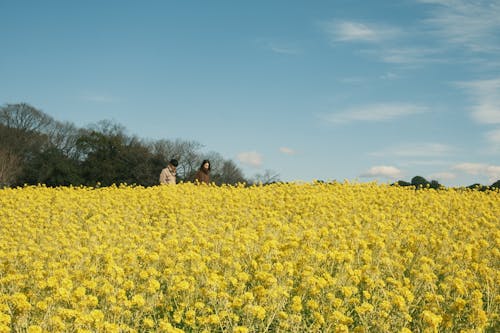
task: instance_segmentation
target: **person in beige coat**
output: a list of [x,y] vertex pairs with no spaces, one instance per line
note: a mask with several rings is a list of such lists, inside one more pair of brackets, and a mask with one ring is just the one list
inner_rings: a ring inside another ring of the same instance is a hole
[[176,169],[178,165],[178,161],[175,159],[171,159],[167,167],[162,170],[160,174],[159,181],[161,185],[174,184],[175,186],[176,182]]

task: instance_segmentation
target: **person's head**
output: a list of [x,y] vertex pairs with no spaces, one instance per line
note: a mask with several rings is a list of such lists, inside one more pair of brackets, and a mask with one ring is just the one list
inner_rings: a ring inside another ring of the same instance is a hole
[[210,161],[206,159],[201,163],[200,169],[204,169],[208,171],[212,169],[211,168]]
[[178,161],[176,159],[172,159],[169,161],[169,165],[170,165],[175,168],[178,166]]

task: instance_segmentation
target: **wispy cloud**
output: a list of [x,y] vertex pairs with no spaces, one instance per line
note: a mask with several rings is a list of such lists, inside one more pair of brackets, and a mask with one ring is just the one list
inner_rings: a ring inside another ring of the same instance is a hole
[[242,163],[253,167],[259,167],[261,166],[263,162],[263,158],[261,154],[255,151],[252,151],[248,152],[242,152],[237,155],[237,159]]
[[[401,27],[374,22],[367,22],[335,19],[321,24],[323,30],[333,43],[346,42],[364,42],[374,47],[356,51],[389,64],[406,65],[419,65],[429,63],[448,63],[458,61],[474,61],[483,68],[491,67],[498,68],[500,61],[481,57],[500,54],[500,4],[500,0],[480,0],[476,1],[464,0],[416,0],[421,3],[429,5],[426,17],[421,20],[419,25]],[[480,57],[474,58],[463,58],[462,54],[456,52],[457,48],[476,53]]]
[[368,78],[364,77],[347,77],[339,79],[339,82],[346,84],[362,84],[367,82],[368,80]]
[[486,137],[489,143],[490,143],[495,146],[500,147],[500,129],[495,129],[497,130],[493,130],[486,133]]
[[437,63],[446,61],[437,56],[443,51],[437,48],[421,47],[417,47],[413,46],[411,47],[401,47],[397,48],[391,47],[387,47],[382,49],[374,50],[366,50],[362,53],[370,54],[374,55],[382,61],[386,63],[406,65],[405,64]]
[[435,56],[442,53],[442,49],[436,47],[420,46],[414,43],[410,46],[406,46],[401,37],[414,36],[415,32],[406,31],[401,28],[378,23],[366,23],[351,21],[334,20],[322,24],[323,29],[333,43],[346,42],[363,42],[371,44],[372,48],[363,49],[357,51],[360,53],[387,63],[403,65],[444,61]]
[[500,152],[500,128],[490,131],[486,132],[485,136],[488,144],[488,150],[487,148],[488,153],[495,154],[499,154]]
[[332,123],[343,123],[357,121],[386,121],[411,115],[423,113],[429,110],[425,107],[412,104],[398,103],[386,103],[384,104],[376,104],[357,107],[349,109],[344,111],[323,116],[323,119]]
[[296,151],[294,149],[287,147],[281,147],[280,146],[279,151],[282,153],[286,155],[292,155],[296,154]]
[[383,80],[394,80],[399,78],[399,75],[392,72],[388,72],[383,74],[378,77]]
[[334,21],[325,22],[321,24],[325,33],[326,33],[333,42],[378,42],[393,38],[400,34],[400,30],[394,27],[380,24],[375,24],[351,21],[347,21],[333,20]]
[[488,124],[500,124],[500,78],[495,78],[497,79],[471,81],[469,82],[462,82],[456,84],[465,90],[471,96],[473,103],[472,117],[479,123]]
[[488,177],[489,181],[495,181],[500,179],[500,166],[487,164],[475,163],[462,163],[453,166],[452,169],[466,173],[471,175],[475,175],[484,176]]
[[79,97],[83,100],[88,102],[99,103],[114,103],[118,101],[118,98],[112,96],[108,94],[90,93],[84,93]]
[[290,55],[294,55],[298,54],[302,52],[302,50],[299,46],[294,43],[286,42],[281,42],[263,38],[257,40],[257,44],[261,47],[270,50],[275,53],[282,54]]
[[500,1],[496,0],[490,1],[481,0],[477,1],[463,0],[417,0],[422,3],[437,5],[430,14],[431,16],[424,21],[432,29],[432,33],[439,37],[444,43],[451,44],[458,47],[463,47],[475,52],[500,52]]
[[435,172],[437,173],[430,174],[429,177],[430,179],[434,179],[439,181],[446,180],[452,180],[457,178],[457,176],[455,173],[449,172]]
[[398,162],[398,164],[402,167],[411,167],[420,166],[418,167],[425,166],[425,167],[432,166],[432,167],[439,166],[445,166],[450,164],[450,162],[446,160],[442,159],[422,159],[422,157],[427,157],[425,156],[412,156],[417,159],[407,159],[406,157]]
[[404,157],[437,157],[444,156],[452,154],[456,149],[446,144],[434,143],[412,143],[410,144],[403,144],[392,147],[386,148],[382,150],[370,153],[369,155],[377,157],[385,157],[389,156]]
[[276,53],[287,54],[292,54],[292,55],[300,53],[300,49],[296,47],[289,45],[282,45],[275,43],[269,43],[269,45],[268,45],[271,50]]
[[398,168],[391,166],[374,166],[364,173],[360,175],[360,177],[365,178],[377,178],[379,177],[387,179],[395,179],[402,176],[402,172]]

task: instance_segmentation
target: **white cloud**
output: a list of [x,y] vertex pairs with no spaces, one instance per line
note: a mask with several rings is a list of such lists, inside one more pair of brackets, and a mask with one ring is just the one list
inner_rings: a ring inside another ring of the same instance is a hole
[[388,179],[395,179],[399,177],[401,177],[402,173],[398,168],[391,166],[375,166],[370,168],[367,172],[363,173],[360,177],[365,178],[375,178],[380,177]]
[[486,164],[476,163],[462,163],[453,166],[452,169],[466,173],[471,175],[475,175],[484,176],[488,177],[489,181],[495,181],[500,179],[500,166]]
[[279,150],[282,153],[288,155],[292,155],[296,154],[296,151],[288,147],[280,147]]
[[324,30],[330,37],[332,41],[337,42],[359,41],[364,42],[378,42],[384,40],[393,38],[401,32],[396,28],[378,24],[367,24],[359,22],[349,21],[340,21],[334,20],[322,24]]
[[489,146],[487,147],[486,152],[487,153],[497,156],[500,152],[500,128],[494,130],[486,132],[485,135],[487,141]]
[[432,32],[439,37],[444,42],[460,47],[464,47],[475,52],[493,52],[495,53],[500,51],[500,1],[496,0],[490,1],[481,0],[477,1],[463,0],[418,0],[422,3],[437,5],[431,13],[431,17],[423,22],[430,25],[433,30]]
[[497,130],[490,131],[486,133],[486,137],[489,142],[493,145],[496,146],[500,146],[500,129],[495,129]]
[[[422,3],[428,4],[428,16],[420,22],[419,26],[401,28],[384,24],[346,20],[332,20],[322,24],[323,31],[329,36],[332,42],[367,42],[374,43],[376,48],[367,49],[358,51],[369,56],[374,57],[386,63],[402,65],[413,65],[431,63],[444,63],[448,64],[452,61],[471,61],[471,59],[463,59],[462,53],[457,52],[457,48],[476,53],[495,56],[500,54],[500,0],[416,0]],[[486,58],[475,58],[476,64],[486,68],[492,66],[498,68],[500,64],[498,60]],[[413,41],[410,45],[409,40]]]
[[257,152],[253,151],[249,152],[242,152],[237,155],[237,158],[241,163],[249,165],[255,167],[259,167],[262,165],[263,159],[262,155]]
[[416,143],[412,144],[405,144],[392,147],[375,152],[369,154],[372,156],[382,157],[387,156],[412,157],[428,157],[443,156],[448,155],[454,152],[455,150],[454,148],[448,145],[437,143]]
[[443,62],[446,60],[441,60],[435,57],[436,54],[441,54],[444,49],[437,47],[423,47],[413,43],[409,46],[405,46],[405,44],[400,37],[415,37],[413,33],[396,27],[383,24],[367,23],[333,20],[322,25],[325,32],[334,43],[339,42],[370,42],[376,46],[375,48],[361,50],[357,51],[371,58],[376,58],[387,63],[403,65],[409,65],[432,62]]
[[387,103],[383,104],[376,104],[363,106],[349,109],[338,113],[333,113],[322,117],[327,121],[333,123],[342,123],[356,121],[386,121],[410,115],[422,113],[429,110],[425,107],[411,104],[397,103]]
[[466,90],[473,100],[473,109],[472,116],[477,122],[485,124],[500,124],[500,78],[497,79],[481,80],[466,82],[461,82],[457,83],[458,86]]

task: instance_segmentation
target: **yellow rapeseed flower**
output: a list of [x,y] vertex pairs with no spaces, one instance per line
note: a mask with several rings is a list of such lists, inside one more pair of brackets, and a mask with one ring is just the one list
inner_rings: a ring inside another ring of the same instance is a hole
[[30,186],[0,189],[0,332],[37,330],[39,326],[46,332],[82,331],[119,332],[155,331],[166,332],[227,330],[232,331],[357,331],[408,332],[408,327],[420,332],[441,330],[470,332],[492,330],[499,319],[500,279],[498,275],[500,196],[498,191],[412,189],[373,183],[337,182],[328,183],[315,182],[248,186],[197,186],[187,183],[172,188],[117,185],[99,188]]

